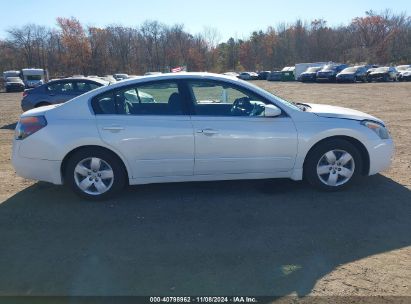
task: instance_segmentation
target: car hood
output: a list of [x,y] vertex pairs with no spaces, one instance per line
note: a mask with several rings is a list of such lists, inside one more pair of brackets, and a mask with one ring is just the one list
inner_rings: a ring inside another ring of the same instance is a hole
[[317,72],[304,72],[300,74],[303,75],[310,75],[308,76],[316,75]]
[[308,111],[322,117],[349,119],[361,121],[362,120],[372,120],[384,124],[381,120],[373,116],[363,112],[347,108],[335,106],[319,104],[305,103],[304,104],[308,105],[311,109]]

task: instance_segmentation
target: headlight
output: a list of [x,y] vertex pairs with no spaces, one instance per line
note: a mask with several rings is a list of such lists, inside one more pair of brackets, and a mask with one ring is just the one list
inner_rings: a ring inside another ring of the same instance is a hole
[[382,124],[372,121],[365,120],[360,123],[376,133],[381,139],[386,139],[390,138],[389,132],[388,131]]

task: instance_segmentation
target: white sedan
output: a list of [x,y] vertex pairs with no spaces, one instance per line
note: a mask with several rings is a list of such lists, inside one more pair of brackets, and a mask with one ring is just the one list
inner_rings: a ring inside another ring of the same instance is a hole
[[13,148],[12,161],[17,174],[26,178],[68,185],[80,196],[91,199],[104,199],[121,190],[126,185],[169,182],[277,178],[306,179],[311,185],[324,190],[337,190],[353,183],[358,176],[375,174],[390,166],[393,150],[393,142],[384,123],[379,119],[359,111],[327,105],[290,103],[256,86],[241,80],[220,75],[203,73],[185,73],[157,75],[128,80],[96,89],[73,99],[67,103],[38,108],[23,113],[17,125]]

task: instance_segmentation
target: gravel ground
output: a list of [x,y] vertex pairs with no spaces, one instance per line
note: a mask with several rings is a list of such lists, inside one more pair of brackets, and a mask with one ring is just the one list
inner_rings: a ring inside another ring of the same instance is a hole
[[313,190],[302,182],[282,180],[207,182],[133,186],[116,199],[102,203],[82,201],[65,188],[44,183],[37,183],[17,177],[10,163],[11,143],[15,124],[21,112],[19,108],[21,93],[0,94],[0,291],[0,295],[232,295],[411,296],[411,135],[411,83],[333,84],[310,84],[255,81],[258,85],[290,100],[340,105],[364,111],[381,118],[387,123],[396,144],[396,155],[391,169],[384,173],[364,179],[346,191],[337,193],[321,193]]

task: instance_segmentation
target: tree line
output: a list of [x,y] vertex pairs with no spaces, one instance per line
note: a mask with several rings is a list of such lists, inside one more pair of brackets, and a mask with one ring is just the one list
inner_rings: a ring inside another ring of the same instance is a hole
[[411,17],[404,13],[396,14],[388,10],[380,13],[369,11],[363,16],[354,18],[348,25],[328,26],[326,20],[318,19],[310,22],[298,20],[291,24],[280,23],[276,26],[253,32],[247,39],[231,38],[220,44],[220,35],[217,29],[207,28],[201,33],[194,35],[185,30],[183,25],[177,24],[169,26],[156,21],[147,21],[136,27],[128,27],[120,25],[111,25],[104,27],[84,26],[76,18],[57,18],[55,28],[32,24],[7,29],[7,38],[0,41],[0,70],[34,67],[47,69],[52,77],[75,74],[94,75],[112,74],[118,72],[133,74],[141,74],[151,71],[166,71],[177,66],[187,66],[189,71],[204,71],[217,72],[255,70],[272,70],[302,62],[331,61],[349,63],[399,64],[404,63],[411,63]]

